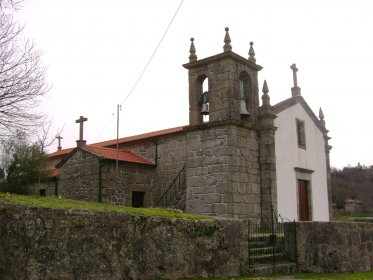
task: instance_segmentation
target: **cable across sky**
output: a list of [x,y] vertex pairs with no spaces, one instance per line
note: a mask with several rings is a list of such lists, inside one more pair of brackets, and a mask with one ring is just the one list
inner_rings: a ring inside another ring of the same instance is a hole
[[[177,8],[166,29],[153,52],[149,58],[145,66],[129,92],[125,97],[120,104],[121,107],[129,97],[134,91],[147,69],[155,55],[166,35],[171,26],[179,11],[184,1],[185,0],[181,0],[180,3]],[[112,119],[112,117],[116,114],[112,113],[105,124],[99,135],[97,136],[96,141],[98,141],[98,140]]]

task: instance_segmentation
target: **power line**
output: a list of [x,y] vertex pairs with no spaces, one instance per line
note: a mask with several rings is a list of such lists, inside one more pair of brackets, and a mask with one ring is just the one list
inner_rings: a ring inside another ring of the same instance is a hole
[[[167,33],[178,13],[184,1],[185,0],[181,0],[181,1],[171,20],[161,38],[158,43],[156,47],[138,78],[131,89],[127,95],[122,101],[120,104],[121,107],[124,103],[132,93],[141,79],[148,67],[156,53]],[[108,119],[106,123],[98,136],[97,135],[96,141],[98,140],[104,131],[111,120],[114,113],[112,113],[112,115]]]
[[107,120],[104,126],[101,131],[96,138],[95,142],[97,142],[100,137],[110,122],[111,121],[114,114],[114,111]]
[[148,61],[143,70],[130,91],[120,104],[123,105],[124,103],[128,98],[134,90],[144,74],[153,58],[162,42],[167,33],[175,18],[180,8],[184,1],[185,0],[181,0],[181,1],[177,9],[172,18],[165,31],[154,51],[150,57]]

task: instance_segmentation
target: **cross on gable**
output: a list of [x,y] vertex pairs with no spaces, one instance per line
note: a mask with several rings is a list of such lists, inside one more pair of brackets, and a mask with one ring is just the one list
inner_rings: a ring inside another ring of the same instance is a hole
[[297,82],[297,76],[296,72],[298,71],[298,67],[297,69],[296,64],[292,64],[290,67],[293,71],[293,77],[294,87],[298,87]]
[[79,123],[80,124],[79,135],[79,141],[83,141],[83,124],[85,121],[89,121],[87,120],[89,119],[82,116],[80,116],[80,117],[77,121],[76,119],[76,123]]
[[59,135],[55,138],[58,139],[58,150],[61,150],[62,149],[61,144],[61,139],[63,139],[63,137],[62,137]]

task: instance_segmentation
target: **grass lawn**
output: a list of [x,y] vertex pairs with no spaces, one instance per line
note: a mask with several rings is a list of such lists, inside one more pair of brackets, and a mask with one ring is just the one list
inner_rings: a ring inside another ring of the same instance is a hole
[[273,279],[282,280],[311,280],[315,279],[322,280],[373,280],[373,270],[368,272],[350,273],[329,273],[315,274],[307,273],[303,274],[281,275],[268,277],[248,276],[239,277],[233,278],[192,278],[195,280],[203,280],[201,279],[208,280],[220,280],[225,279],[232,280],[230,279],[241,280],[275,280]]
[[107,211],[146,216],[153,216],[169,218],[174,218],[194,220],[198,220],[213,219],[213,217],[208,217],[182,213],[168,209],[162,208],[135,208],[127,206],[120,206],[101,203],[67,199],[61,199],[54,197],[47,197],[23,195],[10,194],[0,193],[0,200],[19,205],[35,207],[41,207],[57,209],[75,209],[97,211]]
[[[362,221],[365,219],[363,218],[368,218],[373,217],[373,213],[372,212],[369,212],[365,213],[352,213],[348,215],[343,215],[339,217],[335,220],[340,221],[352,222],[358,220]],[[373,278],[371,279],[373,280]]]

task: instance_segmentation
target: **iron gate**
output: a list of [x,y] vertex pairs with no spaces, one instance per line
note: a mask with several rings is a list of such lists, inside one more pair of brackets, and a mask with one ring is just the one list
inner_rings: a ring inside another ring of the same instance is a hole
[[249,223],[248,235],[249,249],[249,266],[251,267],[263,265],[271,265],[275,266],[276,264],[290,262],[296,262],[297,258],[296,247],[296,233],[295,222],[279,222],[273,219],[269,222]]

